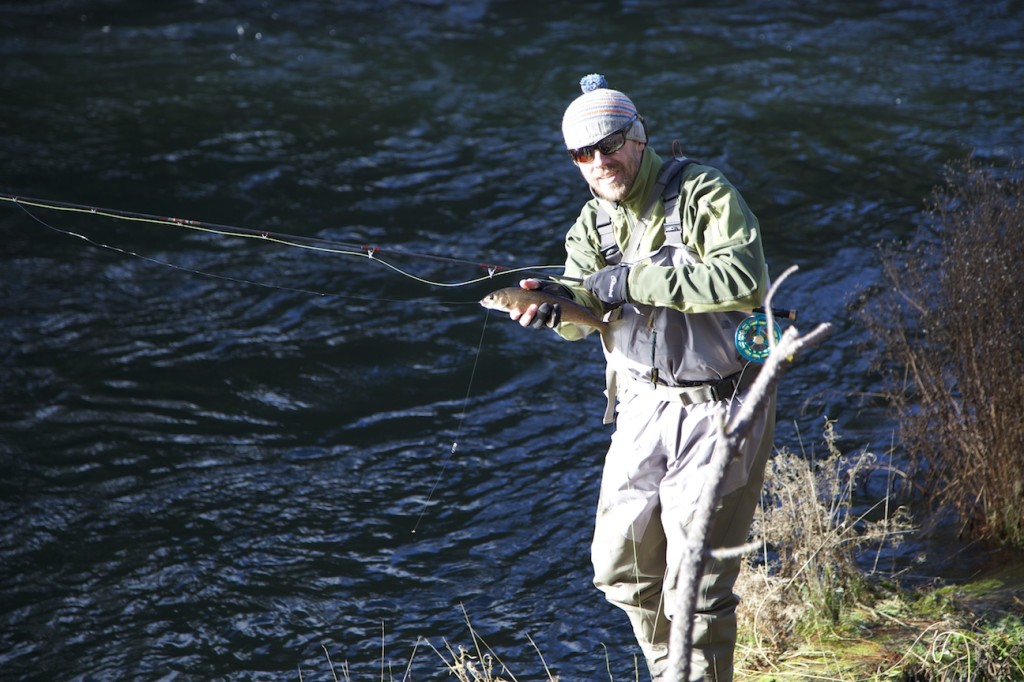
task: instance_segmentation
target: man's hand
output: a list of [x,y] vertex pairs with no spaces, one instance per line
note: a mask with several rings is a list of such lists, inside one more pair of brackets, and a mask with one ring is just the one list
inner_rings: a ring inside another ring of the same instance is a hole
[[608,266],[586,277],[582,285],[604,303],[607,308],[614,309],[629,301],[628,294],[628,277],[630,266],[622,264]]
[[[518,320],[520,325],[537,329],[545,327],[553,328],[560,322],[561,308],[557,303],[544,303],[540,305],[532,304],[523,310],[517,309],[511,310],[509,314],[512,320]],[[527,290],[546,290],[556,295],[561,295],[560,285],[531,278],[520,281],[520,287]]]

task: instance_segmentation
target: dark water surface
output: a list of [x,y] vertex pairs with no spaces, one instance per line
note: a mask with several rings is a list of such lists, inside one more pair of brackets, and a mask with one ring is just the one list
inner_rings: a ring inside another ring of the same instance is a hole
[[[473,302],[506,279],[452,289],[421,284],[365,259],[81,214],[32,211],[47,224],[123,250],[104,249],[41,224],[13,204],[1,201],[0,349],[0,678],[5,680],[246,679],[332,680],[323,647],[358,680],[381,679],[382,645],[395,678],[438,679],[444,672],[429,646],[470,643],[462,611],[520,679],[542,676],[530,635],[554,672],[566,680],[606,679],[604,646],[616,679],[631,679],[633,644],[627,624],[589,585],[588,545],[600,463],[610,433],[601,424],[602,363],[597,342],[569,344],[486,314]],[[851,450],[888,448],[893,426],[870,397],[875,387],[846,309],[851,293],[878,280],[876,241],[910,235],[945,164],[973,151],[981,161],[1003,167],[1024,151],[1024,5],[1020,2],[943,1],[682,3],[678,2],[350,1],[133,3],[109,1],[0,2],[0,191],[519,266],[560,263],[562,238],[587,194],[560,145],[559,122],[582,74],[601,71],[645,112],[659,152],[678,138],[689,154],[725,168],[762,221],[772,273],[800,265],[780,297],[800,311],[802,328],[831,320],[837,334],[787,377],[780,396],[779,446],[814,448],[828,415]],[[481,276],[479,268],[411,260],[398,263],[429,279],[454,282]]]

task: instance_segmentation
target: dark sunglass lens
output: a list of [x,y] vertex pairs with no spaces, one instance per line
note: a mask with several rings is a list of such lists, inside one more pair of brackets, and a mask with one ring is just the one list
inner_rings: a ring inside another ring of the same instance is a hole
[[596,146],[600,150],[602,154],[607,155],[613,154],[620,150],[624,145],[626,140],[624,132],[618,131],[600,141]]
[[578,163],[588,163],[594,159],[595,148],[594,145],[570,150],[568,151],[573,160]]

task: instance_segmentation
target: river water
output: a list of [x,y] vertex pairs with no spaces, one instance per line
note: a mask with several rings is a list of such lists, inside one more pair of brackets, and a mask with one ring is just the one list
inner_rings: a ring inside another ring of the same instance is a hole
[[[416,282],[372,261],[157,225],[2,204],[0,456],[0,679],[329,680],[345,661],[354,680],[396,678],[437,679],[444,673],[435,648],[470,644],[467,619],[520,678],[539,679],[542,668],[530,636],[554,673],[576,680],[632,679],[633,643],[625,620],[589,585],[588,543],[607,428],[601,426],[602,361],[596,341],[572,344],[519,327],[474,302],[512,277],[450,289]],[[519,266],[560,263],[562,237],[588,194],[560,145],[559,121],[583,74],[598,70],[631,96],[649,121],[654,147],[664,153],[678,139],[687,153],[724,169],[761,219],[772,274],[798,264],[779,301],[800,311],[799,328],[831,321],[836,334],[788,375],[780,392],[778,447],[815,449],[825,417],[836,419],[847,450],[886,451],[893,436],[846,304],[878,279],[877,242],[911,235],[945,165],[971,154],[999,167],[1024,153],[1024,5],[1015,1],[739,2],[344,0],[0,3],[0,192]],[[482,269],[414,259],[395,263],[435,282],[478,278]]]

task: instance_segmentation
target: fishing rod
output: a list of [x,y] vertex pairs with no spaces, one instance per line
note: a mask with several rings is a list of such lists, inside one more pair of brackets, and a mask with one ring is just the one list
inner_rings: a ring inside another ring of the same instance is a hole
[[[118,209],[98,207],[75,203],[34,198],[0,192],[0,200],[11,202],[27,211],[26,206],[40,209],[80,213],[122,220],[172,226],[224,236],[253,239],[328,253],[366,257],[411,278],[431,285],[445,287],[458,287],[484,281],[497,275],[520,273],[547,279],[556,279],[579,282],[583,280],[538,272],[542,270],[562,268],[562,265],[536,265],[524,267],[511,267],[448,256],[373,245],[361,244],[202,221],[188,218],[168,217]],[[487,271],[487,276],[461,282],[436,282],[421,278],[381,259],[381,256],[415,258],[445,263],[471,266]]]
[[[583,283],[581,278],[536,272],[542,270],[562,268],[562,265],[538,265],[516,268],[448,256],[333,240],[201,221],[187,218],[168,217],[117,209],[98,207],[68,202],[38,199],[0,192],[0,199],[17,205],[27,212],[26,206],[43,209],[87,214],[115,219],[174,226],[217,235],[261,240],[293,247],[343,255],[350,255],[369,258],[410,278],[430,285],[442,287],[459,287],[482,282],[495,276],[519,273],[546,279],[577,283]],[[487,276],[460,282],[437,282],[424,279],[381,259],[380,255],[387,256],[415,258],[450,264],[467,265],[487,271]],[[798,311],[772,308],[772,314],[777,318],[795,320]],[[753,313],[764,314],[765,308],[755,308]]]

